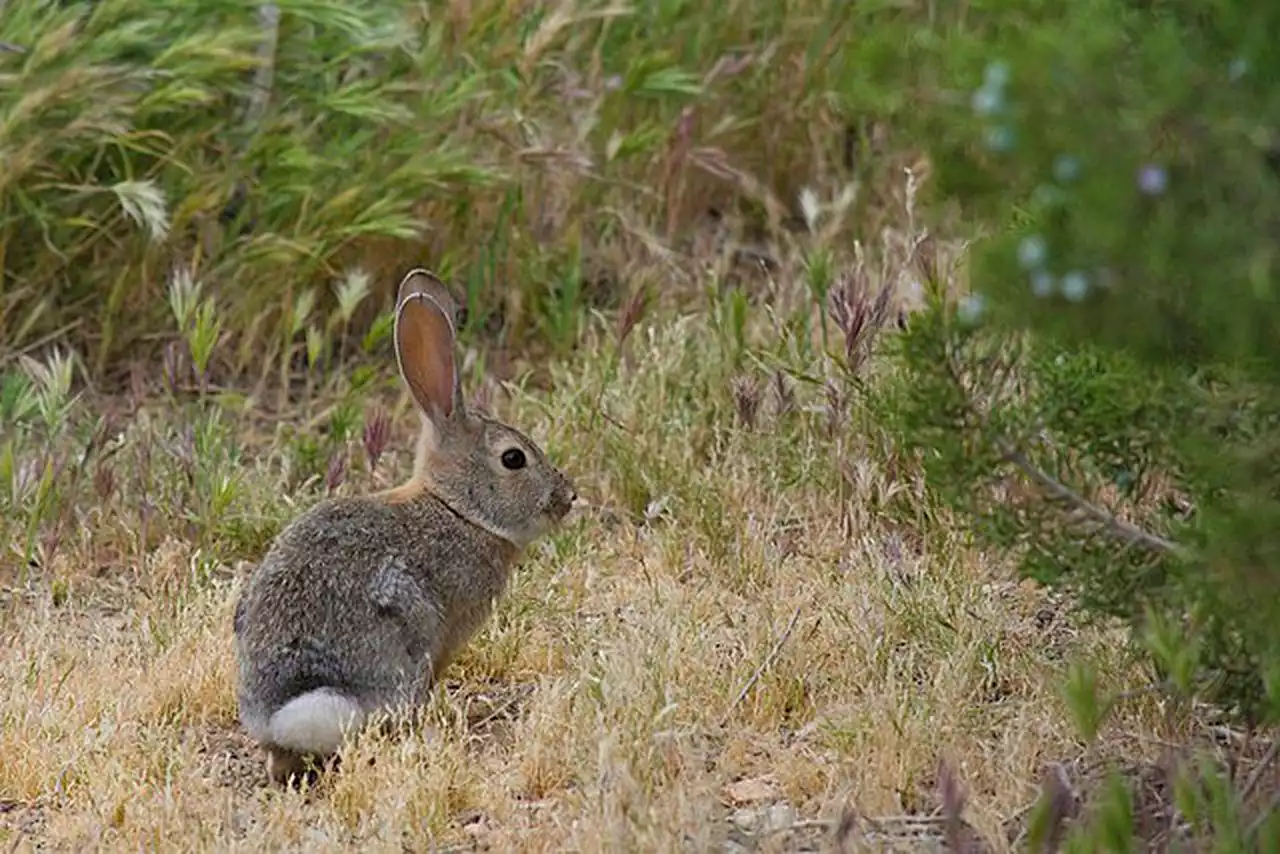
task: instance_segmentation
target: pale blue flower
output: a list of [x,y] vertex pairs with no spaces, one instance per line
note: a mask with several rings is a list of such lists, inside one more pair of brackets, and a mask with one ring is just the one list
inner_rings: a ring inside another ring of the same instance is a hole
[[1165,168],[1152,164],[1147,164],[1140,168],[1137,181],[1139,188],[1144,194],[1154,196],[1164,193],[1168,184],[1168,176]]
[[987,65],[984,74],[984,85],[997,90],[1002,89],[1008,84],[1011,76],[1010,66],[1002,60],[994,60]]
[[1089,285],[1086,275],[1079,271],[1073,271],[1062,276],[1061,289],[1064,297],[1071,302],[1080,302],[1087,296]]
[[1033,198],[1036,203],[1042,206],[1051,208],[1056,207],[1064,202],[1066,197],[1064,191],[1058,186],[1051,184],[1040,184],[1033,192]]
[[964,296],[960,301],[957,310],[957,316],[963,323],[971,325],[979,320],[985,309],[985,298],[980,292]]
[[971,101],[974,112],[979,115],[986,116],[996,113],[1003,107],[1003,96],[1001,92],[988,86],[983,86],[973,93]]
[[1003,125],[998,125],[987,129],[985,136],[985,142],[989,150],[1002,153],[1010,151],[1014,147],[1015,139],[1012,129]]
[[1046,240],[1041,235],[1031,235],[1022,240],[1018,248],[1018,259],[1021,266],[1025,269],[1032,269],[1040,267],[1047,257],[1048,247]]
[[1059,155],[1056,159],[1053,166],[1053,173],[1056,180],[1061,183],[1068,183],[1075,180],[1079,175],[1081,168],[1078,158],[1070,155]]
[[1048,298],[1053,294],[1056,284],[1056,280],[1052,273],[1044,270],[1038,270],[1031,275],[1031,288],[1033,295],[1039,298]]

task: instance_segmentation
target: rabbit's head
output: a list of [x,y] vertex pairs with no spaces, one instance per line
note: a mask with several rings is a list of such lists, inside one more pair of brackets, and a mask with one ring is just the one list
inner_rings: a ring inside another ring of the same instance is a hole
[[463,402],[455,336],[459,305],[445,285],[429,271],[415,268],[406,275],[399,288],[394,332],[395,346],[401,376],[418,406],[422,420],[412,480],[385,495],[392,501],[408,501],[427,493],[441,500],[463,519],[521,548],[542,534],[566,515],[576,497],[573,482],[549,461],[534,441],[517,429],[480,414],[468,411]]

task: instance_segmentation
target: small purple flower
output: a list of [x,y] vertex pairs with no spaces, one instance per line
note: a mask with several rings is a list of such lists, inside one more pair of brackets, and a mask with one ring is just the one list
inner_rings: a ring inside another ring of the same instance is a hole
[[1163,194],[1167,188],[1168,180],[1167,172],[1163,167],[1153,164],[1146,164],[1139,170],[1138,179],[1139,190],[1147,195],[1154,196]]
[[1031,288],[1033,295],[1039,298],[1047,298],[1053,294],[1056,283],[1055,277],[1050,272],[1043,270],[1039,270],[1031,275]]
[[1063,297],[1072,302],[1081,302],[1087,295],[1089,284],[1086,275],[1079,271],[1072,271],[1063,276],[1061,286]]
[[604,86],[607,91],[617,91],[623,86],[623,80],[620,75],[614,74],[606,78],[604,82]]

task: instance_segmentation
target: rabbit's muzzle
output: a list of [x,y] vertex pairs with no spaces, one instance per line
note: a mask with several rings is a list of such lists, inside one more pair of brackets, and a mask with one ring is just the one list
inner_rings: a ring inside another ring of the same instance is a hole
[[577,498],[576,488],[571,480],[566,475],[561,475],[559,482],[552,492],[545,511],[552,521],[559,522],[567,515]]

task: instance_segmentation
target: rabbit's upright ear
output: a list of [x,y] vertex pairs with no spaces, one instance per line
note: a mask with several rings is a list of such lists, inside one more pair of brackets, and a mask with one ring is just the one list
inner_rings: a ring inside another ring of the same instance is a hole
[[450,419],[462,406],[455,355],[455,327],[458,305],[442,282],[427,270],[414,269],[405,276],[399,287],[394,331],[396,351],[400,372],[418,405],[432,422]]

